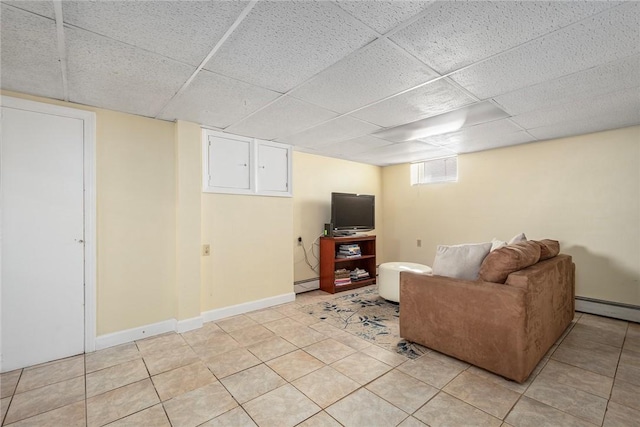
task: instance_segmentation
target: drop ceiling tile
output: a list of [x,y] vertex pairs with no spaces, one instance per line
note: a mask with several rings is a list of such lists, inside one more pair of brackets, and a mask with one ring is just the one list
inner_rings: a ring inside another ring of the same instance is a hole
[[373,40],[377,35],[363,24],[347,15],[331,2],[327,1],[260,1],[214,57],[204,66],[207,69],[257,85],[284,93]]
[[225,128],[231,124],[239,121],[244,117],[278,98],[280,94],[214,73],[202,69],[182,94],[171,102],[160,118],[169,120],[180,119],[220,128]]
[[200,64],[245,7],[248,2],[240,1],[218,1],[212,2],[192,1],[63,1],[63,16],[66,23],[104,35],[110,38],[196,66]]
[[472,93],[482,99],[500,95],[518,89],[563,76],[640,53],[640,3],[632,2],[609,10],[571,26],[555,32],[508,52],[453,74],[451,78]]
[[391,142],[368,135],[367,135],[349,140],[336,143],[321,147],[322,153],[327,155],[350,156],[353,158],[358,158],[358,155],[370,151],[374,149],[392,144]]
[[521,144],[535,141],[536,139],[530,135],[525,130],[512,133],[504,134],[499,133],[483,138],[470,138],[447,146],[447,147],[460,153],[468,153]]
[[494,99],[511,115],[515,115],[534,110],[556,106],[571,101],[589,98],[628,88],[632,88],[640,84],[640,55],[636,55],[615,61],[553,80],[544,82],[499,96]]
[[86,31],[74,28],[65,28],[65,34],[68,57],[68,70],[69,96],[71,101],[150,117],[155,116],[193,72],[195,68],[138,48]]
[[636,116],[640,118],[640,87],[633,88],[607,94],[592,98],[572,101],[552,107],[525,113],[512,117],[512,120],[527,129],[553,125],[591,117],[596,118],[609,111],[635,111]]
[[304,146],[318,149],[323,146],[342,141],[369,134],[380,129],[378,126],[347,116],[343,116],[299,133],[283,138],[278,141],[297,146]]
[[552,139],[585,134],[636,125],[640,125],[640,120],[636,111],[626,109],[624,110],[617,110],[605,112],[601,116],[582,119],[531,129],[528,132],[540,140]]
[[412,122],[425,118],[443,113],[474,102],[473,98],[454,86],[445,79],[440,79],[419,88],[389,99],[352,113],[353,116],[384,127],[389,127]]
[[433,3],[433,1],[383,1],[379,0],[369,1],[337,0],[338,5],[353,16],[361,21],[381,34],[386,33],[402,22],[419,13]]
[[0,35],[1,41],[0,60],[1,88],[52,98],[63,99],[62,77],[59,62],[55,21],[1,4],[1,22]]
[[225,130],[232,133],[264,139],[275,139],[279,137],[285,137],[301,131],[305,129],[337,116],[337,113],[322,108],[288,96],[283,96],[272,104],[243,120],[233,125]]
[[441,73],[447,73],[523,43],[611,7],[612,4],[604,2],[573,2],[501,1],[458,2],[444,1],[432,6],[426,16],[390,38]]
[[53,6],[53,2],[51,0],[45,1],[34,1],[16,0],[2,0],[2,4],[8,5],[27,11],[52,19],[55,19],[55,15]]
[[345,113],[430,80],[438,76],[435,72],[414,58],[408,55],[395,45],[385,40],[380,40],[353,54],[321,73],[292,92],[293,96],[338,112]]
[[498,136],[517,132],[523,130],[507,118],[490,122],[463,128],[457,131],[445,134],[437,135],[421,139],[421,141],[436,145],[447,146],[451,144],[457,144],[477,140],[481,140],[494,138]]

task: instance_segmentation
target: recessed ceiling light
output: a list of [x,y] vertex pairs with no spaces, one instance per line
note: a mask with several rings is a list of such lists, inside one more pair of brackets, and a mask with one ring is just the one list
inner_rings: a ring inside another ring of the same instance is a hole
[[404,142],[441,134],[453,132],[465,127],[509,117],[509,114],[488,101],[484,101],[442,114],[391,128],[382,130],[374,133],[372,135],[383,139],[395,142]]

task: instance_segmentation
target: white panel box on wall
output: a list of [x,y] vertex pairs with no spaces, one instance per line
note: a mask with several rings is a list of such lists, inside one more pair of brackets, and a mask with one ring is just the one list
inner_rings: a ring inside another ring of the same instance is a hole
[[237,138],[208,135],[205,146],[207,152],[205,158],[206,167],[204,177],[206,184],[205,188],[209,188],[217,190],[216,192],[247,193],[253,193],[252,181],[252,141],[246,138]]
[[203,192],[258,195],[292,197],[292,149],[290,145],[266,141],[203,129]]
[[289,186],[291,179],[291,168],[289,163],[291,147],[283,144],[257,141],[257,151],[258,167],[257,176],[258,192],[264,193],[268,192],[278,194],[289,193]]

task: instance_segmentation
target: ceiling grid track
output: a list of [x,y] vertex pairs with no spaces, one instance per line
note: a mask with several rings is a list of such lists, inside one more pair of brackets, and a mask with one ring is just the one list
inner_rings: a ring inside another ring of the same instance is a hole
[[63,16],[62,5],[62,0],[53,0],[53,5],[55,16],[55,20],[57,39],[57,43],[61,73],[63,90],[63,99],[68,102],[70,100],[68,86],[67,63],[66,44],[65,42]]
[[165,112],[169,105],[183,93],[193,81],[197,75],[217,52],[251,11],[258,2],[260,0],[252,0],[243,10],[233,23],[199,65],[189,78],[185,82],[182,86],[166,104],[162,108],[155,116],[156,120]]
[[[447,78],[454,74],[465,70],[520,48],[535,41],[554,33],[579,24],[583,21],[604,13],[612,9],[617,8],[624,7],[625,3],[612,7],[588,16],[552,31],[526,41],[503,51],[494,54],[475,62],[425,82],[388,96],[381,99],[339,115],[335,117],[309,127],[303,129],[293,134],[286,135],[279,138],[285,138],[306,131],[333,121],[369,107],[383,102],[411,91],[415,90],[442,79]],[[381,39],[386,38],[404,28],[406,22],[404,22],[374,41],[375,42]],[[424,15],[429,10],[427,9],[415,17],[408,20],[411,24],[416,21]],[[433,69],[432,67],[420,60],[420,62]],[[406,49],[399,47],[404,51]],[[474,98],[479,99],[475,95]]]
[[[295,97],[290,94],[302,86],[314,80],[322,73],[328,69],[336,65],[350,56],[368,49],[384,40],[386,40],[398,47],[409,56],[414,57],[403,48],[392,42],[388,37],[405,28],[422,18],[427,14],[428,10],[433,4],[430,5],[424,10],[418,14],[400,23],[394,28],[383,34],[378,33],[377,31],[350,14],[339,6],[332,0],[331,3],[335,5],[340,12],[352,19],[356,20],[379,35],[367,44],[355,50],[345,57],[290,89],[277,98],[239,120],[225,127],[224,129],[234,126],[249,118],[277,102],[285,96],[291,96],[300,101],[337,113],[338,116],[321,123],[302,130],[301,132],[342,117],[358,110],[354,110],[343,114]],[[293,134],[288,134],[271,140],[290,136]],[[433,79],[424,84],[428,84],[439,79]],[[433,70],[429,65],[425,64],[426,65]],[[395,94],[391,96],[396,96],[399,94]],[[381,100],[376,102],[383,102]],[[365,122],[364,120],[358,119]],[[366,108],[367,106],[361,108]]]

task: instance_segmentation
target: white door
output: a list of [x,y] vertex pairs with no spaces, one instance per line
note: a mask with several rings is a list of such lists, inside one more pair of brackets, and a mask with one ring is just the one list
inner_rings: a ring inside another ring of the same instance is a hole
[[1,321],[2,359],[1,368],[3,372],[77,354],[84,353],[84,268],[83,123],[80,119],[3,107],[2,114],[1,178],[2,182],[2,270]]

